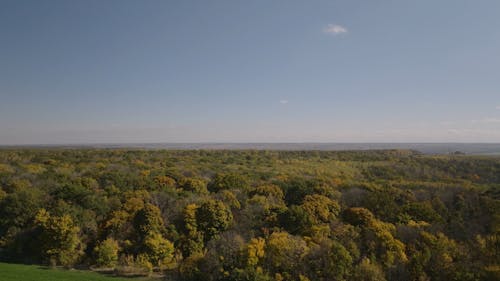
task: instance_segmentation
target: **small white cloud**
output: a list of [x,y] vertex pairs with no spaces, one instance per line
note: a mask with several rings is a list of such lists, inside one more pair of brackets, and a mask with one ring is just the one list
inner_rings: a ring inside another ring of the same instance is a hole
[[282,104],[288,104],[289,101],[287,100],[280,100],[279,103]]
[[333,35],[337,35],[345,33],[349,32],[348,31],[346,28],[340,25],[334,24],[328,24],[323,30],[323,32],[329,34]]

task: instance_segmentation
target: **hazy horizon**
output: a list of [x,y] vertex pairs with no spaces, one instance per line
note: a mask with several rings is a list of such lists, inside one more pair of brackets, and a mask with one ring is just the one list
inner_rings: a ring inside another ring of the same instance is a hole
[[47,144],[13,145],[10,146],[0,145],[0,148],[34,148],[63,149],[67,148],[74,149],[82,148],[101,149],[144,149],[161,150],[165,149],[170,150],[260,150],[283,151],[342,151],[349,150],[353,151],[364,150],[390,150],[397,149],[418,151],[425,154],[454,154],[457,152],[473,155],[500,155],[500,143],[390,143],[386,142],[382,143],[327,143],[323,142],[309,143],[245,143],[241,142],[223,143],[215,143],[185,142],[183,143],[91,143],[69,144]]
[[225,1],[126,1],[0,0],[0,145],[151,143],[500,143],[500,4],[496,0],[473,1],[460,0],[432,1]]

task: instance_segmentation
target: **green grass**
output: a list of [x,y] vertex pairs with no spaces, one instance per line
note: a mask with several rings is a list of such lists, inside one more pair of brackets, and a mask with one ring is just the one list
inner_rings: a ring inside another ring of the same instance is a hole
[[138,278],[124,278],[112,277],[89,271],[74,270],[52,269],[45,267],[34,265],[24,265],[0,263],[0,281],[140,281],[150,280],[152,279]]

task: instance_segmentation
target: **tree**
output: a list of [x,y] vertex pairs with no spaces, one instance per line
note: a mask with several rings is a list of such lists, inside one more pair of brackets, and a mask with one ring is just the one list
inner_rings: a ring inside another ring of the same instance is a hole
[[217,198],[223,202],[232,209],[239,209],[241,208],[241,204],[234,193],[232,191],[228,190],[223,190],[218,193],[216,198]]
[[118,258],[119,246],[117,241],[112,238],[108,238],[99,243],[94,249],[94,253],[96,257],[96,264],[102,267],[113,267],[117,264]]
[[256,238],[252,238],[248,244],[247,247],[247,265],[252,267],[258,265],[264,257],[265,255],[265,239],[264,239],[260,237]]
[[433,280],[452,280],[459,268],[454,263],[460,254],[457,243],[442,233],[434,235],[428,232],[422,231],[416,245],[418,250],[418,252],[413,253],[410,263],[410,269],[414,275],[422,271],[416,269],[423,269],[426,275],[430,277]]
[[145,252],[148,258],[151,263],[157,266],[167,265],[171,263],[173,259],[174,249],[174,245],[168,240],[163,237],[160,233],[156,232],[151,232],[147,234],[144,242]]
[[322,183],[316,179],[308,179],[297,177],[291,180],[284,183],[285,184],[283,188],[285,191],[285,201],[290,205],[294,204],[298,205],[302,203],[303,200],[306,195],[311,195],[315,193],[315,189]]
[[352,266],[353,260],[349,252],[339,243],[335,241],[330,241],[328,240],[319,245],[312,247],[309,253],[306,257],[308,271],[308,275],[314,280],[325,280],[323,281],[332,280],[339,281],[346,280],[352,274]]
[[217,239],[212,240],[208,243],[206,252],[203,263],[202,270],[210,276],[212,280],[232,280],[226,277],[230,276],[236,269],[245,267],[245,242],[239,234],[230,231],[219,235]]
[[354,273],[351,279],[353,281],[385,281],[386,279],[382,270],[377,264],[372,262],[369,259],[365,258],[355,267]]
[[228,189],[246,189],[248,185],[248,180],[244,177],[240,175],[230,173],[226,174],[218,173],[212,180],[208,185],[208,190],[212,192],[217,192],[221,190]]
[[239,227],[248,231],[252,229],[272,228],[273,227],[278,226],[281,213],[285,212],[287,209],[286,205],[283,199],[283,191],[277,185],[264,185],[258,187],[250,192],[249,193],[250,198],[245,202],[245,206],[239,214],[240,218],[238,225]]
[[265,262],[264,264],[270,272],[282,274],[284,276],[289,280],[293,278],[297,278],[303,266],[303,257],[307,254],[308,248],[304,240],[299,237],[293,236],[286,232],[273,232],[266,242],[265,253]]
[[154,180],[155,184],[161,189],[163,189],[172,188],[176,186],[176,180],[168,176],[156,176]]
[[308,231],[313,225],[313,221],[312,217],[302,206],[296,205],[292,205],[284,212],[279,215],[281,225],[288,231],[293,234],[302,234]]
[[56,216],[51,216],[45,209],[41,209],[36,216],[35,221],[42,231],[42,238],[41,238],[44,251],[43,255],[49,260],[51,264],[57,264],[70,267],[76,263],[83,254],[83,250],[84,246],[79,237],[80,229],[78,226],[74,225],[73,219],[68,215],[64,215],[60,217]]
[[137,212],[134,218],[134,227],[139,237],[139,241],[144,240],[147,235],[151,233],[163,233],[165,229],[163,220],[162,218],[160,209],[156,206],[148,203],[141,209]]
[[207,281],[207,276],[200,270],[201,264],[203,261],[204,256],[200,253],[195,253],[185,258],[181,263],[178,268],[179,277],[181,281]]
[[109,216],[104,225],[105,234],[114,238],[120,241],[130,241],[123,245],[125,252],[129,252],[137,253],[143,245],[144,239],[150,231],[160,232],[164,233],[164,225],[160,210],[157,206],[147,203],[151,198],[150,194],[144,190],[138,190],[124,193],[125,202],[119,206],[107,216]]
[[198,207],[196,204],[190,204],[185,207],[183,214],[183,227],[181,228],[185,234],[181,238],[180,244],[180,248],[182,253],[185,258],[190,256],[194,254],[201,254],[204,246],[203,241],[203,233],[200,231],[198,231],[198,224],[196,218],[196,214]]
[[139,253],[145,256],[154,266],[160,266],[170,264],[173,258],[174,246],[168,239],[164,238],[163,233],[165,232],[165,228],[160,209],[156,206],[148,203],[143,206],[145,207],[136,212],[134,219],[134,227],[138,237],[137,243],[139,248]]
[[[138,274],[163,271],[167,280],[241,281],[246,280],[276,281],[397,280],[421,281],[436,280],[474,281],[479,280],[499,280],[500,242],[500,158],[432,156],[406,151],[342,151],[211,151],[64,149],[12,149],[0,149],[0,261],[21,263],[113,267],[120,256],[116,272]],[[206,189],[209,175],[215,175],[210,182],[211,193]]]
[[367,225],[376,218],[373,215],[368,209],[356,207],[352,207],[354,208],[349,208],[344,211],[343,214],[343,220],[355,226],[362,226]]
[[206,182],[200,179],[192,178],[183,178],[179,183],[181,188],[185,191],[201,194],[205,194],[208,193],[207,186]]
[[259,195],[268,197],[272,197],[273,199],[282,201],[284,199],[284,195],[283,191],[279,186],[272,184],[266,184],[268,185],[263,185],[259,186],[252,190],[249,194],[251,196]]
[[388,267],[392,265],[396,262],[406,263],[408,260],[405,251],[405,245],[393,236],[395,232],[395,226],[389,223],[385,223],[379,220],[377,220],[369,210],[362,208],[348,208],[343,215],[344,220],[356,226],[360,226],[362,230],[362,237],[361,242],[364,250],[370,254],[376,255],[377,258],[381,260],[384,266]]
[[317,194],[311,195],[306,195],[301,206],[309,215],[313,223],[318,224],[323,223],[327,223],[336,218],[340,210],[340,207],[338,203],[325,196]]
[[196,211],[196,220],[198,227],[198,229],[204,233],[204,238],[205,242],[209,241],[221,232],[227,229],[232,222],[233,218],[231,211],[222,201],[210,199],[211,200],[204,201]]
[[260,268],[246,267],[248,268],[240,269],[236,269],[232,271],[228,277],[223,280],[238,281],[275,281],[275,279],[271,278],[269,275],[262,271],[262,269]]
[[0,237],[11,227],[22,228],[27,227],[29,223],[33,220],[38,211],[43,205],[43,194],[39,189],[31,188],[22,188],[16,190],[12,193],[7,194],[0,202]]

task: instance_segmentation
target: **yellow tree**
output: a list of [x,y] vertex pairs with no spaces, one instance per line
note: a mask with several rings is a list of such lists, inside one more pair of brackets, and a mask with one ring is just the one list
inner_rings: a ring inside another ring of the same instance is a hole
[[184,257],[188,257],[194,254],[200,254],[203,249],[203,237],[202,233],[198,229],[198,225],[196,219],[196,211],[198,207],[196,204],[190,204],[185,207],[183,214],[184,234],[181,239],[181,243],[180,247]]
[[270,272],[280,274],[284,276],[286,280],[291,280],[294,276],[296,279],[301,271],[303,258],[308,253],[308,248],[305,241],[299,237],[293,236],[286,232],[273,232],[266,242],[265,253],[265,264],[268,268]]
[[368,210],[364,208],[349,208],[344,212],[343,217],[345,221],[353,225],[361,227],[362,240],[363,248],[371,254],[374,254],[381,261],[384,266],[388,267],[397,262],[406,263],[408,259],[405,252],[405,245],[393,235],[396,229],[394,225],[389,223],[386,223],[375,218],[373,214]]
[[94,253],[96,257],[96,261],[97,265],[105,267],[111,267],[115,266],[118,260],[119,246],[117,241],[112,238],[108,238],[100,243],[94,248]]
[[302,208],[307,212],[312,220],[314,224],[327,223],[336,218],[340,210],[340,207],[338,203],[325,196],[317,194],[311,195],[306,195],[302,204]]
[[70,267],[76,263],[83,254],[83,249],[84,247],[79,235],[80,233],[80,228],[74,224],[73,220],[69,215],[57,216],[52,216],[45,209],[41,209],[36,216],[35,222],[42,229],[42,234],[43,256],[49,260],[51,264],[57,265],[57,264]]

